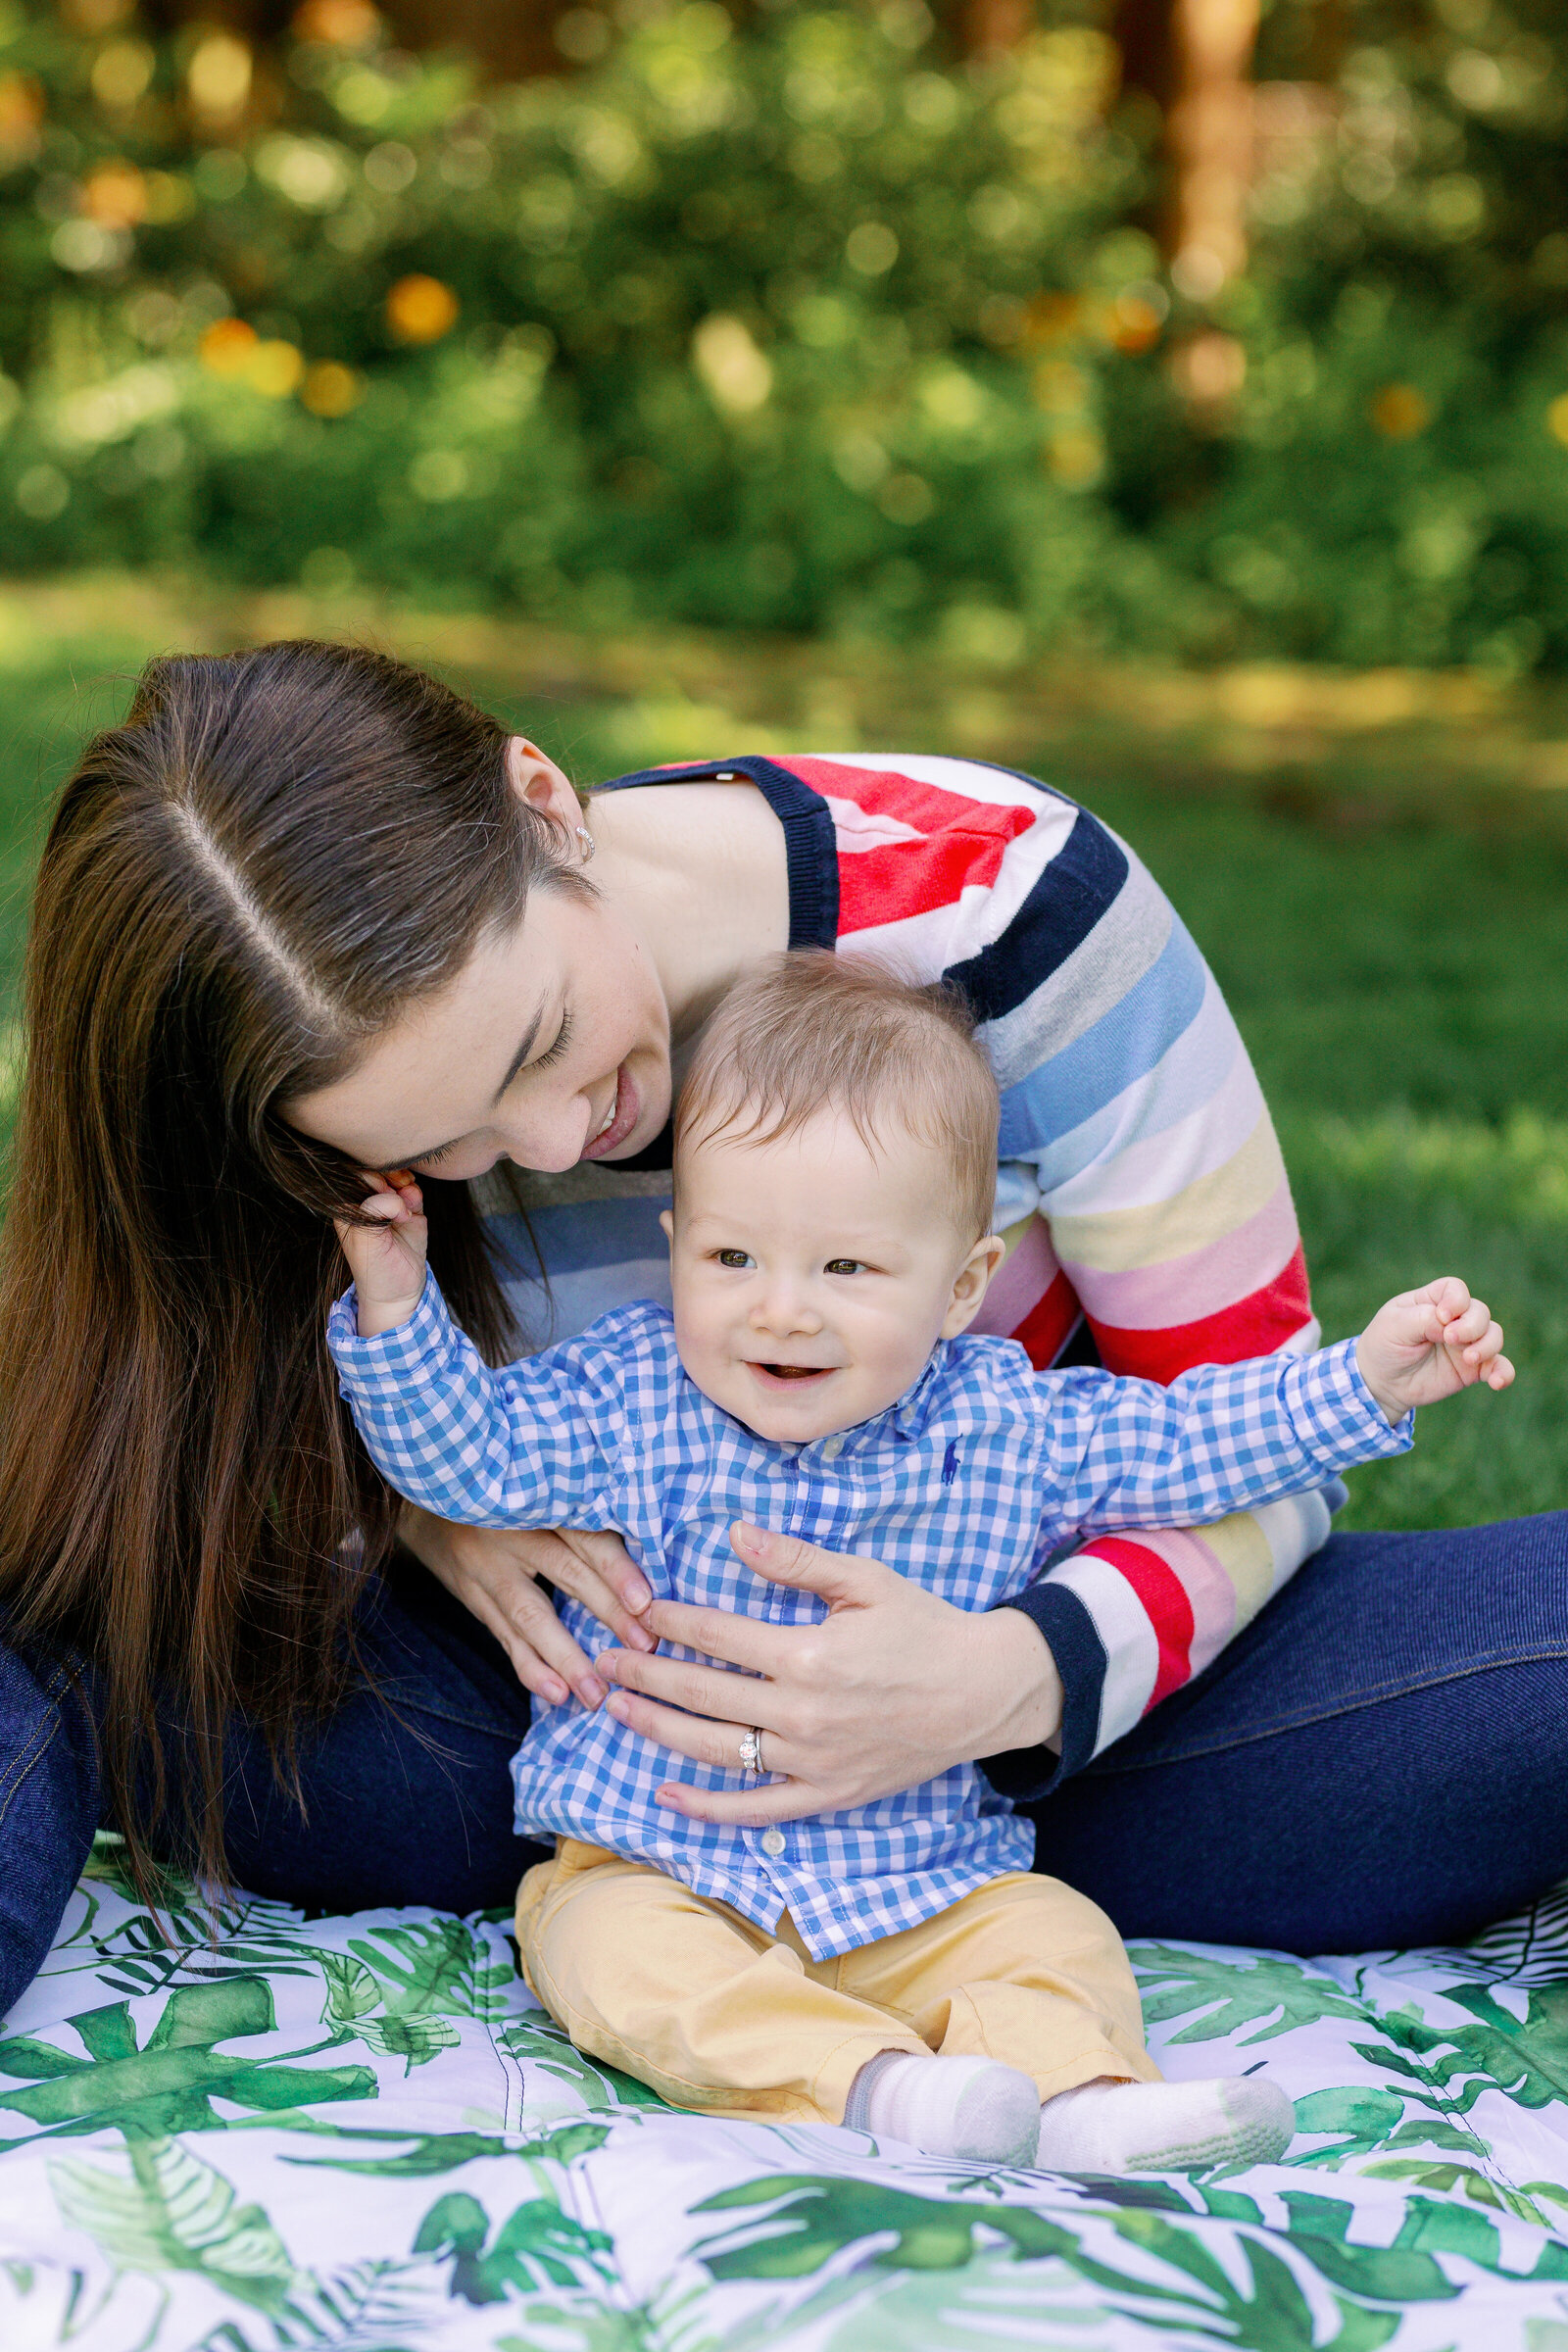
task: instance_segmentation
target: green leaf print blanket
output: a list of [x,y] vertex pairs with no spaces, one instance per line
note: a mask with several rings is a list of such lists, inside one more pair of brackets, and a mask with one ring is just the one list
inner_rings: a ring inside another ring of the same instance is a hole
[[1134,1945],[1152,2047],[1168,2075],[1267,2071],[1295,2100],[1298,2135],[1285,2164],[1240,2174],[1125,2180],[956,2167],[825,2127],[743,2125],[673,2114],[640,2086],[580,2058],[525,1991],[504,1922],[406,1909],[313,1921],[277,1903],[236,1897],[213,1936],[188,1888],[172,1887],[172,1944],[129,1894],[106,1839],[84,1877],[44,1972],[0,2029],[0,2346],[7,2352],[739,2352],[784,2345],[806,2352],[1568,2352],[1568,1897],[1559,1894],[1463,1949],[1313,1960],[1179,1943]]

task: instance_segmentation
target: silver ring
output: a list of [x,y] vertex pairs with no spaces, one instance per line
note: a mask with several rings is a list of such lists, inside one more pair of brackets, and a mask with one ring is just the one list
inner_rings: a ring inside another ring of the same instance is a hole
[[596,844],[595,838],[587,828],[579,825],[576,829],[577,837],[581,848],[583,864],[589,862],[595,854]]
[[740,1764],[743,1770],[756,1777],[765,1777],[760,1750],[761,1731],[760,1727],[755,1727],[743,1733],[739,1745]]

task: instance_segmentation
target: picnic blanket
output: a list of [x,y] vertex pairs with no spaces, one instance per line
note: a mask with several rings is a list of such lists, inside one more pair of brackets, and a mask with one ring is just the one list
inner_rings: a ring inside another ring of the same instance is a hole
[[313,1920],[277,1902],[237,1898],[222,1911],[216,1941],[188,1886],[171,1885],[172,1945],[122,1881],[113,1844],[101,1840],[43,1973],[0,2030],[0,2343],[7,2352],[269,2352],[328,2345],[363,2352],[1121,2352],[1235,2346],[1265,2352],[1568,2352],[1568,1900],[1559,1894],[1463,1949],[1311,1960],[1177,1942],[1134,1946],[1152,2045],[1168,2075],[1267,2071],[1295,2100],[1298,2136],[1284,2164],[1224,2177],[1111,2180],[956,2166],[838,2129],[695,2120],[575,2053],[520,1984],[505,1920],[401,1909]]

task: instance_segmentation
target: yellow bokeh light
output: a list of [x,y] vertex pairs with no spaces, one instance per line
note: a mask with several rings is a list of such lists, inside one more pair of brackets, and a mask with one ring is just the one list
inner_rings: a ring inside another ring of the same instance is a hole
[[1432,419],[1432,405],[1417,388],[1408,384],[1396,382],[1382,387],[1370,405],[1370,416],[1375,428],[1388,439],[1396,440],[1413,438],[1426,429]]
[[271,399],[287,399],[300,385],[306,369],[303,356],[295,345],[283,339],[270,338],[258,342],[244,368],[245,379],[261,394]]
[[1568,448],[1568,392],[1557,397],[1549,404],[1546,414],[1547,430],[1561,444]]
[[347,414],[363,399],[364,385],[356,371],[337,361],[323,361],[313,364],[306,369],[300,391],[301,404],[315,416],[334,419]]
[[396,281],[386,296],[385,313],[389,328],[399,340],[414,344],[431,343],[443,337],[456,323],[461,307],[457,296],[449,286],[432,276],[415,273]]
[[230,377],[243,375],[258,343],[257,331],[246,321],[233,316],[216,321],[203,332],[198,343],[198,355],[203,366],[218,376]]

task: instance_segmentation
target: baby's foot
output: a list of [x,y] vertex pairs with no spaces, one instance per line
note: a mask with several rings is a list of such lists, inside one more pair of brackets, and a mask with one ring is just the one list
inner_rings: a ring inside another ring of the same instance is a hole
[[1022,2073],[983,2057],[922,2055],[888,2050],[867,2063],[857,2078],[844,2115],[847,2126],[909,2144],[928,2154],[970,2161],[1029,2166],[1034,2163],[1041,2112],[1034,2081]]
[[1043,2170],[1102,2174],[1196,2172],[1215,2166],[1269,2164],[1281,2158],[1294,2133],[1294,2108],[1276,2084],[1255,2077],[1145,2083],[1097,2081],[1055,2096],[1042,2106],[1037,2161]]

